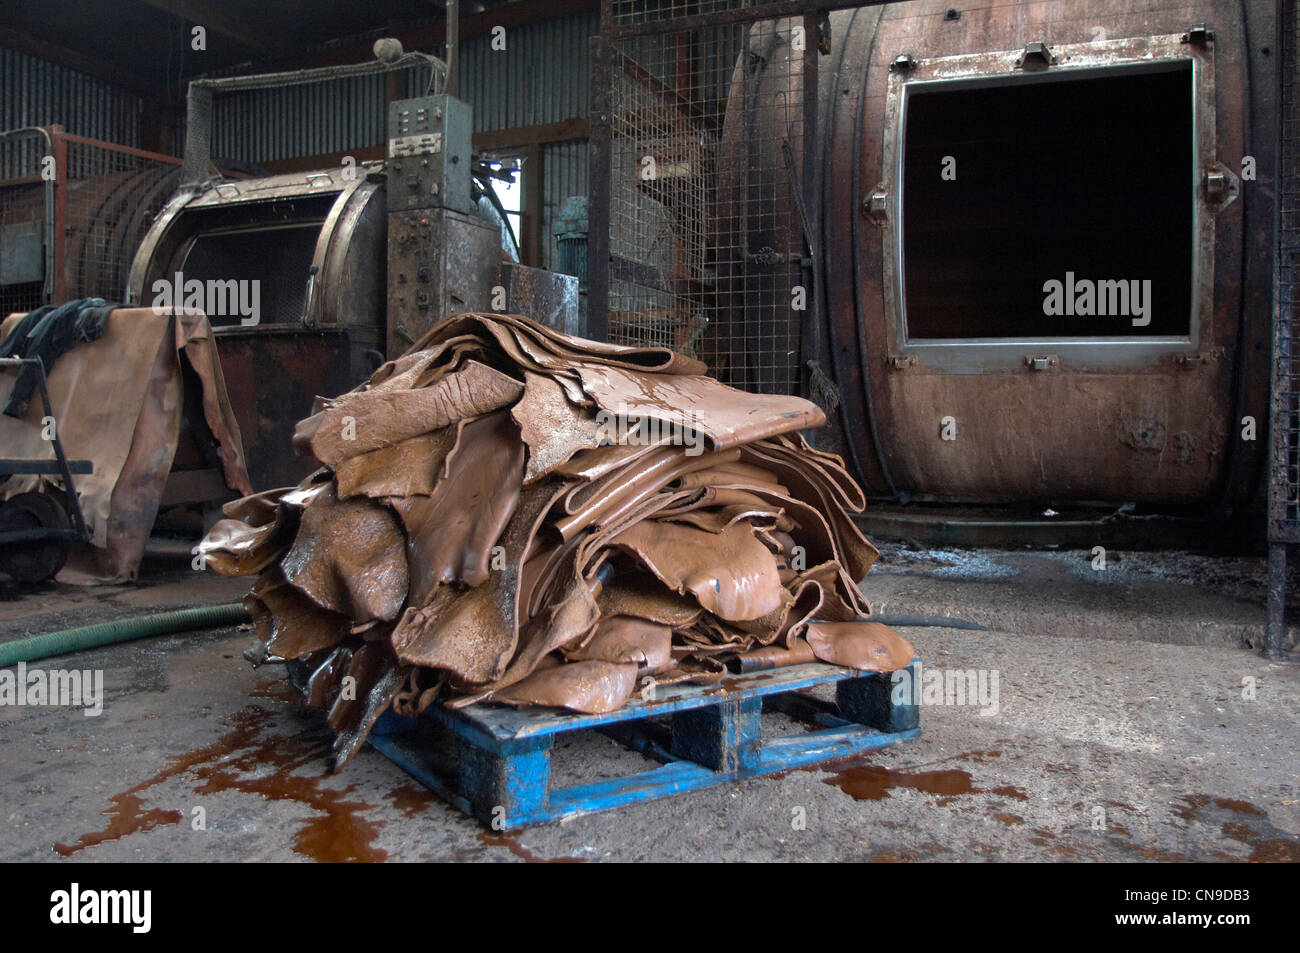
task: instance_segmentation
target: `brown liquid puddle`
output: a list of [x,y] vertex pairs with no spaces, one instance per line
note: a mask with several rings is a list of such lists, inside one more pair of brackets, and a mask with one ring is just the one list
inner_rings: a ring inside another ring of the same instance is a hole
[[414,784],[407,784],[395,788],[389,792],[388,797],[394,808],[402,812],[408,818],[412,818],[426,810],[437,799],[433,792],[422,786]]
[[94,846],[105,841],[114,840],[136,833],[151,830],[157,827],[177,823],[181,820],[181,812],[158,809],[142,810],[142,799],[127,792],[111,797],[114,808],[102,812],[104,816],[111,818],[108,827],[102,831],[85,834],[73,845],[55,844],[53,848],[61,856],[66,857],[86,847]]
[[286,679],[282,678],[260,683],[250,692],[248,697],[273,699],[290,702],[299,700],[301,696]]
[[104,830],[85,834],[72,844],[55,844],[55,851],[65,857],[91,846],[183,820],[180,812],[155,809],[144,810],[140,793],[181,774],[192,773],[200,783],[193,789],[197,795],[233,791],[260,795],[270,801],[290,800],[303,804],[321,815],[311,819],[294,835],[294,850],[319,862],[383,861],[388,853],[371,845],[383,823],[365,820],[359,813],[375,806],[347,799],[354,786],[338,789],[322,788],[319,783],[329,775],[298,775],[291,773],[309,764],[322,762],[330,747],[329,739],[322,731],[289,736],[262,736],[274,713],[250,704],[231,718],[232,729],[210,745],[168,758],[168,765],[148,779],[111,798],[114,808],[102,813],[112,819]]
[[1203,823],[1201,813],[1212,805],[1221,811],[1228,811],[1242,816],[1242,820],[1230,819],[1221,824],[1221,834],[1253,848],[1251,854],[1246,858],[1248,862],[1300,862],[1300,839],[1281,831],[1267,821],[1268,813],[1243,800],[1208,796],[1204,794],[1191,794],[1183,798],[1184,805],[1171,812],[1191,824]]
[[881,800],[889,797],[892,789],[905,788],[939,796],[941,805],[949,803],[953,798],[973,794],[991,794],[1028,801],[1027,792],[1013,786],[1001,786],[987,789],[974,786],[970,773],[960,769],[947,769],[924,771],[896,770],[873,764],[853,764],[840,769],[822,782],[837,787],[857,800]]
[[581,863],[586,862],[581,858],[565,856],[553,858],[546,858],[536,855],[520,842],[520,834],[516,832],[494,832],[481,830],[476,833],[478,842],[485,847],[503,847],[515,856],[529,863]]

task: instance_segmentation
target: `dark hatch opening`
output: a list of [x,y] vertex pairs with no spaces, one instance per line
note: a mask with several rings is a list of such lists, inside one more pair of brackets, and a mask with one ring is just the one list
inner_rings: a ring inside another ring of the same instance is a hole
[[[1106,71],[994,85],[958,81],[910,90],[903,147],[903,272],[907,339],[964,339],[1186,336],[1190,333],[1194,228],[1192,70],[1189,62],[1138,72]],[[1078,281],[1150,280],[1149,324],[1135,327],[1131,315],[1046,315],[1046,281],[1066,282],[1067,271]],[[946,155],[955,159],[955,181],[940,177]]]
[[[200,234],[194,240],[181,266],[186,281],[257,281],[259,324],[294,324],[301,321],[310,269],[321,227],[319,222]],[[241,325],[241,315],[232,308],[223,313],[209,314],[210,323],[215,327]]]

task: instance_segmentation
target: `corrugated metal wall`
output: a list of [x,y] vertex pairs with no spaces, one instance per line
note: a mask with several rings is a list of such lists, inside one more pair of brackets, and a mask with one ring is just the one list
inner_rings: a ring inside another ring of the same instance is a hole
[[[559,121],[589,114],[589,37],[599,32],[599,16],[593,13],[514,28],[505,33],[505,50],[492,50],[492,34],[477,35],[460,43],[459,94],[475,108],[475,131],[489,131]],[[407,95],[419,95],[423,90],[415,76],[408,80]],[[431,50],[439,56],[442,50]]]
[[588,143],[584,140],[549,144],[542,149],[544,183],[543,188],[543,266],[549,268],[555,268],[557,248],[553,232],[553,224],[568,197],[575,195],[588,196]]
[[142,101],[139,97],[79,72],[0,47],[0,130],[36,125],[62,124],[67,132],[123,145],[138,146]]
[[[311,85],[222,94],[214,98],[212,155],[251,163],[354,149],[384,142],[386,122],[384,76],[374,75],[342,79]],[[427,84],[427,69],[421,79]]]
[[[460,46],[459,95],[474,107],[474,131],[492,131],[586,117],[589,111],[589,37],[599,32],[599,16],[592,13],[507,30],[504,50],[493,50],[491,33],[468,38]],[[215,100],[213,150],[218,157],[254,162],[340,151],[383,143],[385,137],[384,78],[375,75],[304,87],[295,87],[218,96]],[[549,268],[556,257],[551,223],[570,195],[587,195],[587,143],[574,141],[547,145],[543,151],[543,261]],[[426,71],[407,71],[405,96],[423,95],[429,78]]]
[[[460,50],[460,95],[475,108],[475,131],[491,131],[585,117],[589,110],[589,37],[599,32],[599,16],[593,13],[508,29],[503,50],[493,50],[491,33],[463,40]],[[214,102],[213,155],[249,163],[341,151],[383,143],[385,136],[384,77],[372,75],[304,87],[293,87],[218,96]],[[138,145],[141,99],[86,76],[12,51],[0,49],[0,129],[59,121],[71,132],[132,146]],[[585,141],[550,144],[544,148],[544,261],[549,265],[555,258],[552,221],[569,195],[587,195],[587,146]],[[407,72],[407,96],[423,95],[428,79],[426,71]]]
[[[504,50],[493,50],[491,33],[465,39],[460,46],[459,95],[474,107],[474,131],[491,131],[585,117],[589,110],[589,37],[599,32],[599,16],[591,13],[507,30]],[[385,136],[384,77],[368,76],[314,85],[219,95],[214,102],[214,156],[253,162],[340,151],[383,143]],[[405,96],[423,96],[429,79],[426,70],[406,71]]]

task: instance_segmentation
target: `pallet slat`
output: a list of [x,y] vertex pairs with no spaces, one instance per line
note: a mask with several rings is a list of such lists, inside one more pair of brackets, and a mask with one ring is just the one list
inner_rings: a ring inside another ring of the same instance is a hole
[[[390,713],[384,716],[371,735],[371,745],[451,804],[499,831],[654,799],[747,778],[818,764],[892,744],[920,734],[918,707],[894,701],[890,676],[870,674],[818,663],[727,678],[721,686],[672,686],[652,699],[636,699],[618,711],[600,715],[584,715],[550,709],[515,710],[485,703],[454,711],[435,705],[423,715],[429,726],[455,742],[456,764],[438,758],[429,739],[414,731],[412,721]],[[555,735],[585,729],[598,729],[627,747],[664,763],[660,767],[623,777],[555,789],[551,787],[550,754]],[[764,708],[783,712],[813,728],[801,734],[762,741],[761,716]],[[836,704],[792,693],[824,684],[836,684]],[[668,717],[668,731],[649,719]]]

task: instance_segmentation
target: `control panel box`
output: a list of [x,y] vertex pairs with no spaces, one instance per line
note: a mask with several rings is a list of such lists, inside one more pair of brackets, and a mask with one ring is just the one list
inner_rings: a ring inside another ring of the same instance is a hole
[[472,106],[456,98],[442,94],[391,102],[389,109],[388,138],[388,208],[390,212],[429,208],[446,208],[468,214],[475,208],[471,188]]

